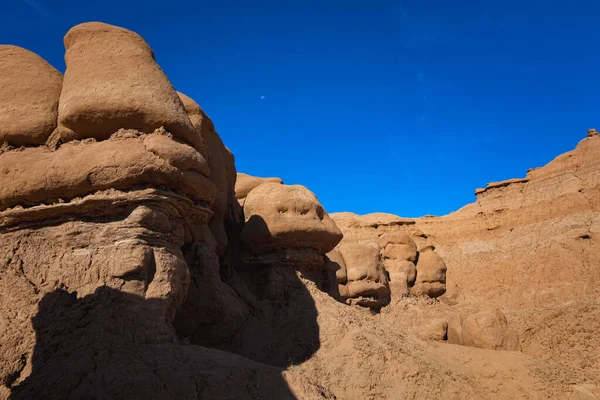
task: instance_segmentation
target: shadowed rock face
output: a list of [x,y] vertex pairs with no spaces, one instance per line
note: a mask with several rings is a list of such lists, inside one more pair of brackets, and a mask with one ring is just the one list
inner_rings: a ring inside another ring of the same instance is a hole
[[[314,303],[299,275],[288,265],[275,271],[268,260],[248,266],[239,259],[237,239],[244,223],[235,192],[236,173],[233,155],[223,144],[209,118],[192,99],[175,91],[154,60],[152,50],[137,33],[101,23],[85,23],[72,28],[65,37],[66,65],[65,79],[39,57],[23,49],[0,46],[0,94],[0,240],[0,399],[12,390],[12,398],[108,397],[115,398],[148,397],[209,398],[278,397],[293,398],[296,392],[316,398],[329,398],[329,393],[297,376],[229,353],[183,345],[181,340],[222,348],[280,367],[309,358],[320,345]],[[314,244],[324,235],[310,231],[304,238]],[[184,379],[166,378],[170,374],[186,370]],[[263,332],[263,341],[253,340],[258,332]],[[161,371],[147,366],[161,364]],[[133,394],[131,387],[144,387]]]

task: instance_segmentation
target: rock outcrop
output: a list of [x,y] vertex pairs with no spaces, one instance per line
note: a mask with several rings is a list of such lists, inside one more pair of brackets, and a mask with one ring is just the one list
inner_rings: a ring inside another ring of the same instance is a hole
[[338,248],[344,262],[345,272],[345,281],[341,277],[336,281],[340,282],[339,289],[340,295],[350,304],[356,304],[362,306],[377,308],[388,304],[390,292],[387,276],[381,260],[379,249],[376,243],[372,242],[368,243],[344,243]]
[[[243,211],[245,219],[245,223],[240,235],[241,242],[252,255],[262,255],[255,262],[260,262],[268,254],[280,252],[289,249],[304,249],[307,254],[302,256],[300,263],[310,252],[319,255],[323,255],[332,250],[342,238],[342,234],[333,221],[328,215],[314,194],[304,187],[299,185],[288,186],[277,183],[263,183],[250,191],[244,203]],[[295,264],[296,257],[288,257],[290,253],[282,258]],[[316,267],[321,267],[325,260],[321,257]],[[246,260],[252,260],[253,256],[248,256]]]
[[247,197],[251,190],[265,183],[276,183],[283,184],[283,181],[279,178],[264,178],[253,176],[246,174],[242,173],[238,173],[236,182],[235,187],[235,196],[243,207],[246,196]]
[[447,327],[448,331],[448,342],[461,345],[485,349],[515,351],[520,351],[519,337],[516,331],[509,329],[507,320],[504,314],[498,309],[490,310],[468,315],[466,317],[454,316],[451,320]]
[[[436,298],[444,294],[446,290],[446,265],[439,255],[434,251],[434,246],[429,244],[422,245],[421,251],[417,251],[417,245],[414,239],[418,239],[423,244],[427,236],[414,228],[415,221],[387,214],[375,214],[360,216],[350,213],[336,213],[331,216],[345,236],[340,246],[340,253],[343,246],[357,246],[361,248],[377,249],[378,264],[382,265],[376,279],[374,274],[357,277],[357,281],[361,279],[365,280],[362,285],[372,285],[374,281],[379,285],[377,290],[379,302],[349,301],[357,304],[377,307],[390,301],[411,295],[417,296],[424,295],[429,297]],[[364,263],[360,268],[375,270],[375,263],[356,258],[354,268],[359,268],[357,264]],[[359,298],[357,293],[348,293],[346,286],[340,286],[339,291],[349,296]],[[347,269],[349,262],[344,258]]]
[[64,37],[66,70],[59,103],[58,116],[58,140],[65,142],[76,139],[93,138],[102,141],[121,128],[133,129],[147,134],[162,126],[177,139],[187,143],[198,150],[202,149],[202,138],[196,134],[180,99],[169,81],[155,61],[153,52],[146,42],[137,34],[126,29],[97,22],[76,25]]
[[14,146],[42,145],[56,128],[59,97],[63,81],[62,74],[36,54],[19,47],[8,45],[0,45],[0,148],[3,143]]
[[[1,101],[0,200],[0,396],[15,398],[113,398],[166,397],[191,398],[296,397],[330,398],[329,392],[282,368],[290,360],[304,360],[314,352],[316,319],[305,288],[292,269],[282,268],[277,283],[261,282],[264,274],[244,268],[237,255],[237,236],[243,225],[241,210],[234,193],[236,174],[233,156],[221,141],[207,115],[187,96],[177,94],[154,60],[151,49],[139,35],[124,29],[100,23],[87,23],[74,27],[65,37],[67,71],[64,78],[39,57],[23,49],[4,46],[0,49],[1,90],[7,90]],[[296,308],[286,319],[272,310],[274,304],[282,305],[282,296],[292,297]],[[321,244],[309,234],[301,236],[301,220],[293,232],[325,253],[338,243]],[[227,341],[236,343],[229,353],[187,345],[185,341],[218,347]],[[268,323],[274,332],[263,341],[248,340]],[[265,345],[279,340],[278,352],[265,350]],[[341,236],[331,221],[324,221],[333,236]],[[327,213],[309,200],[307,204],[322,217]],[[301,213],[288,219],[293,224],[295,219],[309,218]],[[272,365],[259,364],[232,351]],[[257,295],[270,286],[272,293]]]
[[573,150],[521,178],[493,183],[476,192],[477,201],[448,216],[408,219],[381,213],[359,216],[348,212],[328,215],[315,195],[302,185],[284,185],[279,178],[259,178],[237,173],[233,155],[223,143],[209,117],[193,99],[174,90],[142,37],[130,31],[101,23],[87,23],[74,27],[65,38],[67,72],[64,78],[37,55],[12,46],[0,46],[0,238],[0,399],[61,398],[279,398],[285,399],[428,398],[592,398],[600,396],[600,346],[595,339],[600,328],[599,281],[597,270],[600,202],[600,139],[593,131]]

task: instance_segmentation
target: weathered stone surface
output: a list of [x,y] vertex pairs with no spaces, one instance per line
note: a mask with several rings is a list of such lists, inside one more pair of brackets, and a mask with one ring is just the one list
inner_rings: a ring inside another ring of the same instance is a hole
[[466,346],[496,350],[521,351],[518,334],[513,330],[509,328],[505,315],[498,308],[490,311],[485,311],[469,315],[463,318],[455,317],[451,320],[448,329],[448,339],[449,343],[460,344]]
[[[0,210],[19,205],[30,206],[70,199],[106,189],[113,188],[122,190],[145,184],[164,187],[185,196],[202,208],[208,208],[215,196],[215,185],[199,171],[207,171],[206,161],[192,148],[169,139],[169,134],[159,130],[151,134],[138,136],[138,132],[133,132],[134,137],[123,137],[116,135],[110,140],[99,142],[83,142],[61,146],[56,152],[43,147],[27,149],[22,151],[11,151],[0,154]],[[157,152],[156,143],[160,143],[162,149]],[[190,167],[182,170],[178,167]]]
[[85,138],[106,139],[119,129],[124,128],[149,133],[162,126],[177,138],[201,150],[202,144],[189,119],[182,103],[169,81],[155,61],[152,50],[139,35],[126,29],[98,22],[88,22],[73,27],[64,37],[66,70],[58,108],[59,137],[62,142]]
[[267,183],[276,183],[283,184],[283,181],[279,178],[264,178],[253,176],[246,174],[242,173],[238,173],[235,188],[235,194],[236,198],[240,199],[245,199],[251,190],[262,184]]
[[36,54],[20,47],[8,45],[0,45],[0,144],[5,143],[15,146],[44,144],[57,125],[57,108],[62,85],[62,74]]
[[404,260],[385,260],[384,266],[389,275],[390,289],[393,294],[402,296],[408,294],[411,287],[414,285],[417,273],[414,263]]
[[368,243],[342,243],[338,248],[344,262],[346,270],[347,283],[343,284],[340,293],[350,303],[370,307],[379,307],[388,303],[389,301],[390,290],[386,273],[381,262],[378,245],[374,242]]
[[336,277],[336,281],[341,284],[345,283],[348,280],[347,275],[347,269],[345,263],[341,254],[339,251],[335,249],[328,253],[327,254],[327,258],[333,265]]
[[424,294],[430,297],[438,297],[444,294],[446,290],[446,264],[435,252],[430,245],[419,252],[419,257],[416,267],[417,273],[414,285],[411,289],[411,293],[417,295]]
[[244,214],[246,222],[241,234],[241,239],[251,252],[258,253],[287,248],[312,248],[324,254],[333,249],[342,238],[342,234],[323,208],[314,194],[304,187],[299,185],[288,186],[275,183],[266,183],[257,187],[249,193],[244,204]]
[[417,332],[417,336],[422,339],[427,340],[442,341],[447,339],[448,323],[445,319],[435,319],[420,327]]
[[187,113],[197,133],[202,139],[202,153],[207,154],[210,168],[210,179],[216,187],[216,196],[211,208],[213,215],[209,223],[210,229],[217,242],[217,255],[222,256],[225,252],[229,243],[225,227],[226,222],[235,223],[240,222],[241,208],[235,196],[234,190],[237,176],[233,155],[225,146],[216,131],[212,122],[196,102],[182,93],[178,93],[185,107]]

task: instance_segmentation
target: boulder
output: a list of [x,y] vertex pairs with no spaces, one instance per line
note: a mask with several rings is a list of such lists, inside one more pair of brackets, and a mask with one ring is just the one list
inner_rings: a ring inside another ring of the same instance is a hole
[[378,242],[380,248],[384,259],[406,260],[415,263],[417,255],[417,247],[414,241],[405,233],[398,231],[395,231],[386,233],[379,237]]
[[331,263],[331,268],[335,273],[337,283],[342,284],[347,281],[347,269],[345,263],[341,254],[339,251],[334,249],[330,252],[326,254],[328,262]]
[[448,332],[448,342],[451,343],[472,347],[495,350],[520,351],[520,343],[518,335],[515,331],[509,328],[507,320],[504,314],[498,309],[471,314],[463,318],[455,316],[449,321]]
[[417,336],[422,339],[427,340],[442,341],[447,339],[448,323],[445,319],[435,319],[426,324],[419,327],[417,331]]
[[409,261],[403,260],[385,260],[384,263],[385,268],[388,273],[390,289],[393,294],[403,296],[401,295],[408,295],[410,287],[414,285],[417,273],[415,264]]
[[248,195],[244,204],[245,225],[240,236],[242,243],[253,253],[264,253],[286,248],[312,248],[324,254],[332,250],[342,238],[341,232],[325,211],[315,195],[306,188],[299,185],[288,186],[277,183],[265,183],[252,190]]
[[36,54],[20,47],[8,45],[0,45],[0,144],[7,143],[14,146],[35,145],[43,145],[57,125],[57,115],[58,103],[62,85],[62,74]]
[[411,289],[411,294],[416,295],[426,295],[433,298],[439,297],[445,293],[446,289],[446,267],[445,263],[434,251],[433,246],[427,246],[419,252],[418,261],[416,265],[417,274],[414,285]]
[[120,128],[134,129],[147,133],[163,127],[177,138],[193,146],[198,150],[202,150],[202,143],[185,111],[183,104],[166,76],[154,60],[154,54],[146,42],[137,34],[126,29],[98,22],[91,22],[78,25],[69,30],[64,39],[66,70],[59,102],[58,115],[59,130],[55,139],[64,142],[76,139],[91,138],[104,141]]
[[240,200],[246,198],[250,191],[260,185],[264,183],[276,183],[283,184],[283,181],[279,178],[264,178],[253,176],[243,173],[238,173],[236,182],[235,187],[235,197]]
[[357,243],[343,243],[338,247],[346,268],[347,283],[341,284],[339,290],[341,296],[347,298],[347,303],[376,308],[385,305],[389,302],[390,290],[386,273],[380,259],[379,248],[375,242]]

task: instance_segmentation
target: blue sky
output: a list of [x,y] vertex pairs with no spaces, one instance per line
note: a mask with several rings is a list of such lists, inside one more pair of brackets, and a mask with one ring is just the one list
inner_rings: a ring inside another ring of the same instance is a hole
[[600,128],[598,97],[600,93],[600,4],[597,0],[443,1],[439,0],[369,1],[338,0],[252,1],[1,0],[0,43],[20,45],[39,54],[64,72],[62,36],[76,23],[95,20],[119,25],[136,31],[148,41],[175,87],[196,100],[209,113],[226,145],[235,153],[239,171],[261,176],[279,176],[288,184],[302,184],[315,192],[328,211],[387,212],[409,217],[427,214],[444,215],[474,200],[473,190],[492,181],[524,176],[528,168],[544,165],[559,154],[575,147],[590,127]]

